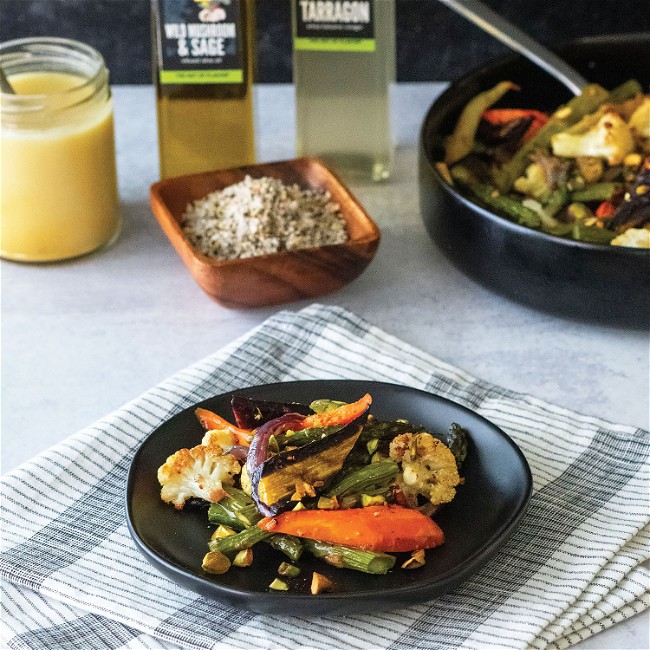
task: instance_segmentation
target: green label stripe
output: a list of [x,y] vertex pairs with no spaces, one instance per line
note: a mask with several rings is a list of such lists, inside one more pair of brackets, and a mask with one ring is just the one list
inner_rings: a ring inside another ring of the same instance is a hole
[[243,83],[243,70],[239,69],[231,70],[208,69],[206,70],[160,70],[160,80],[161,84],[181,84],[238,83]]
[[332,38],[312,38],[294,37],[294,48],[298,50],[350,52],[371,52],[375,51],[375,39]]

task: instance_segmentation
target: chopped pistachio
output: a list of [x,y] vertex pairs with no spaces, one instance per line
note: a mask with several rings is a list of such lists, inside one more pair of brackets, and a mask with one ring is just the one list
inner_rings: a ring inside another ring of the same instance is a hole
[[358,495],[346,495],[340,499],[339,504],[341,508],[346,509],[353,508],[358,505]]
[[373,438],[366,445],[368,453],[372,455],[377,449],[379,443],[379,439]]
[[235,531],[231,528],[227,526],[223,525],[219,525],[212,534],[211,538],[212,540],[229,536],[235,534]]
[[254,557],[252,548],[247,548],[238,552],[232,562],[233,565],[239,567],[247,567],[251,565]]
[[269,588],[274,590],[281,591],[287,591],[289,587],[288,586],[285,582],[277,578],[276,578],[269,584]]
[[320,509],[332,510],[339,509],[340,506],[336,497],[320,497],[317,503],[317,508]]
[[312,579],[310,590],[313,595],[326,592],[333,590],[333,583],[325,576],[314,571]]
[[298,577],[301,572],[299,568],[287,562],[282,562],[278,569],[278,574],[282,576],[291,577]]
[[376,505],[382,505],[386,503],[386,499],[381,495],[375,495],[361,494],[361,503],[363,507],[366,507]]
[[203,570],[212,574],[222,574],[227,572],[231,565],[230,561],[226,555],[218,551],[210,551],[204,557],[202,563]]
[[425,553],[424,549],[419,549],[412,552],[411,557],[403,563],[401,568],[406,569],[413,569],[420,568],[425,565]]

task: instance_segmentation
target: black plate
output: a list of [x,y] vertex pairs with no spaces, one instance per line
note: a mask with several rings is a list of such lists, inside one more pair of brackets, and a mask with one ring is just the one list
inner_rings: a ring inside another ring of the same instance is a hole
[[[273,400],[309,402],[314,399],[327,398],[352,401],[369,392],[373,398],[372,412],[377,418],[390,419],[402,417],[436,430],[445,431],[453,421],[466,428],[470,435],[469,455],[462,472],[467,482],[458,491],[456,499],[435,517],[446,536],[446,544],[427,553],[426,567],[416,570],[395,570],[384,576],[373,576],[349,570],[336,569],[307,555],[301,558],[302,576],[294,582],[290,592],[273,592],[268,589],[284,556],[264,544],[256,545],[254,565],[244,569],[233,568],[222,576],[211,576],[203,573],[200,566],[211,531],[205,511],[178,511],[160,500],[156,471],[170,454],[181,448],[199,444],[203,434],[192,407],[172,417],[149,436],[135,455],[130,469],[126,498],[127,524],[137,547],[157,569],[183,586],[229,605],[263,613],[307,615],[339,614],[399,607],[421,601],[449,591],[474,572],[499,550],[510,535],[524,512],[531,493],[531,475],[527,462],[519,449],[503,431],[472,411],[443,398],[416,389],[377,382],[320,380],[274,384],[244,389],[236,393]],[[313,596],[307,592],[313,569],[329,576],[338,588],[336,593]],[[229,403],[232,392],[203,401],[198,405],[231,419]]]
[[[568,90],[542,70],[520,56],[510,55],[492,60],[452,84],[432,105],[423,123],[420,138],[419,182],[421,216],[431,237],[448,259],[474,280],[510,298],[538,309],[581,320],[598,321],[620,326],[647,328],[650,317],[650,293],[647,288],[650,271],[650,250],[590,244],[553,236],[512,222],[465,197],[445,182],[434,165],[443,158],[443,138],[451,132],[462,109],[473,96],[503,80],[512,80],[521,86],[521,92],[509,94],[499,105],[535,108],[551,111],[572,98]],[[631,78],[637,78],[647,92],[650,82],[650,34],[633,34],[586,38],[553,48],[588,79],[610,89]]]

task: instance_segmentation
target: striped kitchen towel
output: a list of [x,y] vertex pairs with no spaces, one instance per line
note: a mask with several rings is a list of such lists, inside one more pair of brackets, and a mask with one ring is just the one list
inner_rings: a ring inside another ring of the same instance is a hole
[[[196,648],[370,649],[481,648],[564,648],[648,607],[648,570],[641,564],[649,557],[649,432],[585,416],[487,383],[419,351],[340,308],[313,305],[296,313],[282,311],[233,343],[154,388],[117,411],[3,477],[3,543],[0,565],[3,581],[2,647],[14,649],[79,649],[104,650]],[[534,476],[534,492],[527,513],[503,550],[455,591],[431,601],[380,614],[314,618],[265,616],[233,609],[180,588],[154,570],[136,550],[125,525],[123,504],[126,476],[132,456],[145,437],[173,414],[213,395],[256,384],[316,378],[342,378],[387,381],[437,393],[472,408],[504,429],[523,450]]]

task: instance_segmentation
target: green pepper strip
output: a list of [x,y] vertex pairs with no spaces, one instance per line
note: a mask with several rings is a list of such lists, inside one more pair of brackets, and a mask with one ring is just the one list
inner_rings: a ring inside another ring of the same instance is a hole
[[453,132],[446,144],[445,163],[450,165],[460,160],[469,154],[473,148],[477,131],[483,112],[492,106],[508,91],[517,87],[514,83],[507,81],[499,83],[489,90],[479,94],[472,98],[463,109]]

